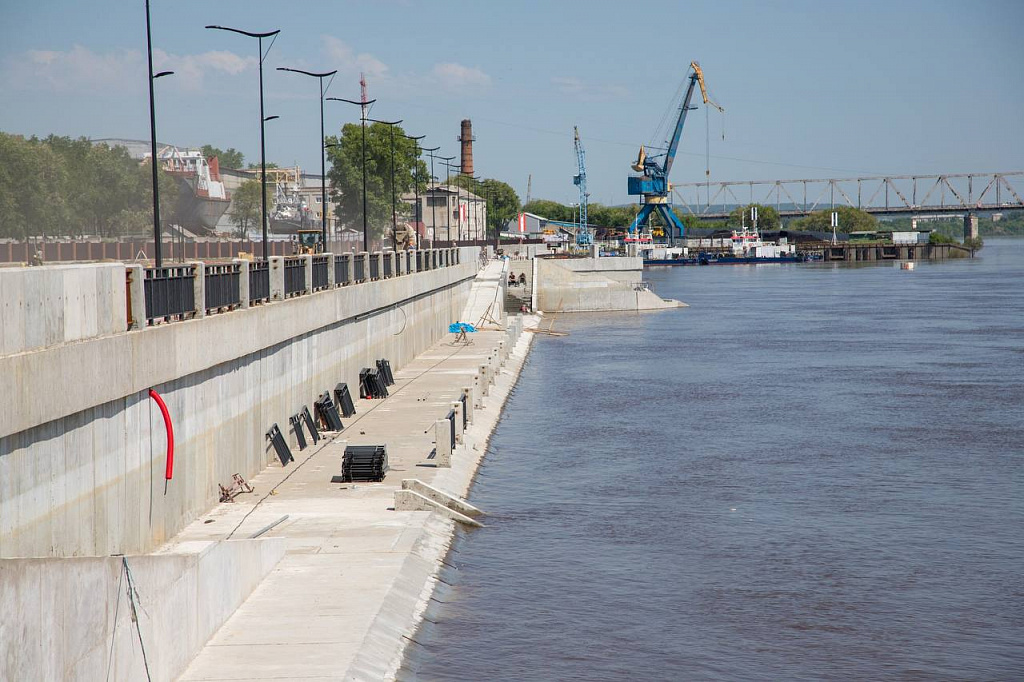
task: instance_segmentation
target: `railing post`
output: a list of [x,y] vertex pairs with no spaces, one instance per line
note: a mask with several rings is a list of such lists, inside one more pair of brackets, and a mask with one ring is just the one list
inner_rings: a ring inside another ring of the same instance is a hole
[[353,280],[353,262],[354,254],[349,252],[344,259],[344,284],[351,284]]
[[333,289],[336,284],[336,279],[335,256],[333,253],[326,253],[322,256],[326,257],[328,280],[328,289]]
[[304,285],[302,294],[310,294],[313,290],[313,285],[312,262],[313,256],[310,254],[306,254],[301,256],[304,262]]
[[268,259],[269,263],[270,301],[277,301],[284,300],[285,294],[285,270],[284,257],[280,256],[272,256]]
[[126,267],[127,273],[128,299],[130,304],[131,318],[129,330],[136,330],[144,328],[147,323],[147,314],[145,300],[144,267],[140,265],[129,265]]
[[417,272],[417,255],[418,251],[415,249],[409,251],[410,256],[409,261],[409,273],[413,273]]
[[233,259],[232,263],[238,267],[239,273],[239,300],[241,309],[247,309],[251,306],[250,297],[250,292],[249,261],[244,259]]
[[201,261],[195,261],[190,263],[192,267],[195,313],[195,318],[202,318],[206,316],[205,281],[205,264]]

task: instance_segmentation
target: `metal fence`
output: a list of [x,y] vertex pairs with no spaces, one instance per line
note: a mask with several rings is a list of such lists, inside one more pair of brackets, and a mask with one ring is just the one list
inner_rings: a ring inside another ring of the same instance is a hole
[[213,310],[236,307],[241,304],[241,300],[239,283],[241,270],[241,265],[236,263],[229,264],[209,264],[204,267],[205,275],[205,306],[207,310]]
[[329,287],[329,277],[328,266],[329,268],[328,256],[324,255],[314,255],[312,258],[312,290],[319,290]]
[[[139,283],[130,272],[126,282],[130,290],[129,301],[144,298],[146,324],[155,324],[232,310],[242,306],[245,295],[244,277],[248,277],[248,305],[254,305],[283,297],[288,298],[332,287],[329,268],[334,267],[334,286],[342,286],[373,279],[392,278],[418,271],[425,271],[457,264],[459,260],[458,250],[446,248],[399,252],[322,255],[313,255],[307,272],[307,256],[283,258],[283,271],[271,271],[268,260],[241,261],[203,265],[202,300],[197,300],[197,266],[192,263],[160,268],[137,268],[143,274]],[[142,312],[128,310],[129,327],[135,328],[142,323]]]
[[144,290],[147,320],[151,321],[163,319],[181,319],[196,312],[194,283],[195,268],[191,265],[145,269]]
[[249,263],[249,285],[250,303],[255,303],[267,301],[270,297],[270,289],[269,266],[266,260],[254,261]]
[[335,282],[337,286],[346,285],[350,283],[348,276],[348,264],[352,254],[335,255]]
[[366,280],[366,253],[361,253],[354,256],[353,265],[353,282],[361,282]]
[[284,262],[285,274],[285,281],[284,292],[286,297],[300,293],[306,290],[305,273],[305,258],[286,258]]

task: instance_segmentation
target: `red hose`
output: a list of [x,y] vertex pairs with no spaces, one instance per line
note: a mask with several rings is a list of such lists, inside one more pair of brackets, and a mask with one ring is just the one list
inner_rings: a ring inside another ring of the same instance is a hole
[[172,422],[166,404],[158,393],[154,390],[150,389],[149,394],[151,398],[155,400],[162,414],[165,424],[167,445],[165,477],[166,480],[171,480],[173,475],[174,453],[174,439]]

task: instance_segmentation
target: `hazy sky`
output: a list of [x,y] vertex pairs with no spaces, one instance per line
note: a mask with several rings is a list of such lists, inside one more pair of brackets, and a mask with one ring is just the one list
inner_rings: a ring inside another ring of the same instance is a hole
[[[460,118],[474,120],[476,173],[509,181],[524,196],[529,173],[533,175],[533,196],[569,202],[576,198],[572,126],[578,124],[586,149],[591,201],[627,203],[626,179],[640,143],[653,143],[660,122],[678,106],[677,95],[691,59],[702,63],[711,92],[728,113],[709,112],[712,180],[815,178],[867,174],[1024,171],[1024,1],[704,2],[483,2],[152,0],[157,69],[174,69],[176,75],[157,81],[158,138],[182,146],[208,144],[241,149],[249,160],[259,159],[256,39],[202,28],[216,23],[256,31],[282,29],[265,62],[266,113],[282,117],[267,124],[267,159],[319,173],[317,84],[314,79],[275,71],[275,66],[340,71],[328,94],[358,100],[358,74],[365,71],[376,118],[404,118],[407,133],[428,135],[424,143],[456,155]],[[13,133],[149,139],[143,0],[0,0],[0,130]],[[705,111],[691,111],[672,179],[677,184],[704,179],[706,136]],[[358,118],[358,108],[328,101],[325,120],[329,132]]]

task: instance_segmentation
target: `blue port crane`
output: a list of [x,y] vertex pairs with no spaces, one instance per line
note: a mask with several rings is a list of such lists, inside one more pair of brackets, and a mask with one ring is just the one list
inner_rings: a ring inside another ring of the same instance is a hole
[[579,203],[579,226],[577,230],[575,239],[578,246],[589,246],[592,242],[592,236],[588,227],[587,204],[588,193],[586,187],[585,154],[583,145],[578,132],[578,128],[574,125],[574,146],[577,158],[578,168],[578,174],[574,176],[574,184],[578,186],[580,198]]
[[671,185],[668,180],[678,148],[687,114],[693,108],[690,104],[695,87],[699,84],[704,104],[713,106],[723,113],[723,108],[709,99],[702,70],[697,62],[693,61],[690,65],[689,84],[679,110],[675,127],[663,155],[648,156],[644,147],[641,146],[637,159],[631,167],[642,175],[628,177],[628,194],[642,196],[641,208],[629,228],[629,240],[636,240],[640,226],[645,224],[651,214],[657,212],[664,220],[670,243],[674,243],[675,236],[683,237],[685,230],[685,226],[672,209],[670,197]]

